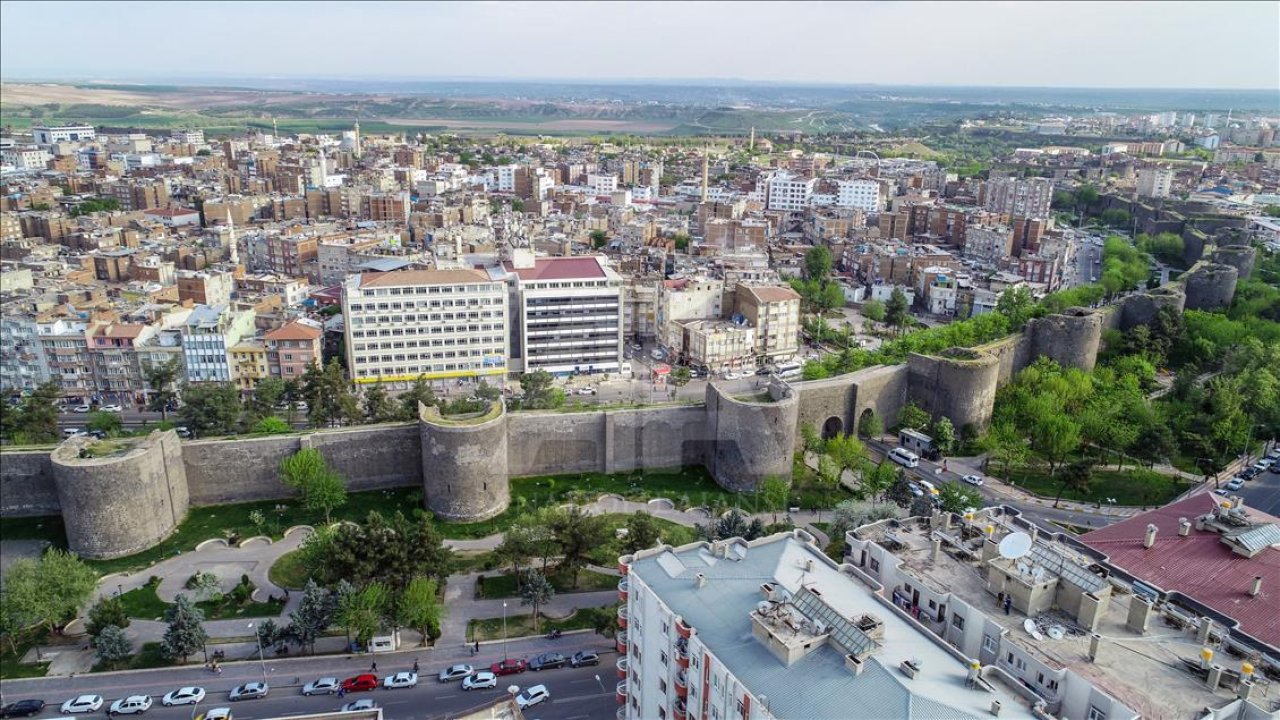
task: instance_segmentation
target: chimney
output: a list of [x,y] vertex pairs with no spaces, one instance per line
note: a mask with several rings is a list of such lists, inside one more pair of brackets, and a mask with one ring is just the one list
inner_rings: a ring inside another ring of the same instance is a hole
[[1191,522],[1186,518],[1182,516],[1179,520],[1179,535],[1183,537],[1189,536],[1191,528]]
[[1219,665],[1214,665],[1208,670],[1207,681],[1208,688],[1210,692],[1216,691],[1221,681],[1221,677],[1223,673],[1223,668]]
[[1201,619],[1197,634],[1197,641],[1203,645],[1207,644],[1212,631],[1213,621],[1209,618],[1206,617]]
[[990,709],[991,715],[996,716],[1000,715],[1002,705],[1000,701],[997,700],[992,702]]
[[1096,661],[1099,650],[1102,637],[1096,633],[1091,633],[1088,656],[1091,661]]
[[1155,544],[1158,528],[1155,524],[1148,524],[1146,530],[1143,542],[1144,548],[1150,549]]
[[1261,592],[1263,576],[1255,576],[1252,583],[1249,593],[1251,597],[1257,597]]
[[698,573],[695,578],[696,587],[700,589],[706,584],[706,576],[702,573]]
[[1237,697],[1241,700],[1248,701],[1254,686],[1254,683],[1250,681],[1241,680],[1237,688]]
[[932,562],[936,564],[939,560],[942,553],[942,539],[932,539]]

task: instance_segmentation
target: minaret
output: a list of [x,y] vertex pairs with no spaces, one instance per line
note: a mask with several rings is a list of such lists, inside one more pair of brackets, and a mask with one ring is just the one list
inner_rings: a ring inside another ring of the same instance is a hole
[[360,134],[360,126],[357,118],[354,122],[354,128],[355,140],[353,148],[353,156],[358,159],[362,154],[362,142]]
[[755,128],[751,126],[750,130],[749,143],[749,152],[754,152],[755,134]]
[[273,127],[273,141],[279,142],[279,137],[277,121],[274,115],[272,119]]
[[235,232],[234,224],[229,207],[226,212],[226,219],[229,230],[229,259],[232,266],[238,266],[238,241]]
[[708,201],[709,171],[709,154],[708,149],[704,148],[702,163],[701,201],[704,203]]
[[319,165],[321,177],[321,187],[324,187],[327,179],[327,157],[324,148],[321,148],[319,152]]

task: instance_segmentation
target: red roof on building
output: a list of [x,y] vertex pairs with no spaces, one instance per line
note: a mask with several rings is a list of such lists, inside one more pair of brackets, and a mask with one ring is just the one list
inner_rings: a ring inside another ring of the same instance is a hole
[[323,335],[323,330],[301,322],[293,321],[277,329],[267,333],[264,338],[271,341],[286,340],[315,340]]
[[[1079,540],[1108,556],[1110,563],[1164,591],[1177,591],[1238,621],[1243,632],[1274,646],[1280,646],[1280,550],[1273,546],[1263,549],[1251,558],[1237,554],[1222,541],[1222,535],[1214,531],[1192,529],[1186,538],[1178,534],[1180,517],[1194,522],[1196,517],[1211,513],[1221,498],[1205,492],[1083,535]],[[1279,518],[1245,507],[1248,519],[1257,524],[1280,523]],[[1150,549],[1143,547],[1147,524],[1154,524],[1158,529],[1156,542]],[[1261,592],[1256,598],[1249,595],[1254,578],[1261,576]]]
[[532,268],[515,268],[511,261],[504,261],[505,269],[518,275],[522,281],[540,281],[574,279],[601,279],[606,277],[604,270],[594,256],[574,257],[537,258]]

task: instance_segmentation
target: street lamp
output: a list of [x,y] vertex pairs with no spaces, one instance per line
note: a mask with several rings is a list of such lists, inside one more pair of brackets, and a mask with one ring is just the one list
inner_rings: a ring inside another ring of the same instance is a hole
[[261,637],[255,628],[255,623],[252,622],[248,624],[248,628],[254,631],[254,636],[259,656],[264,686],[267,682],[267,674],[263,650],[261,642]]
[[504,662],[508,659],[507,648],[507,602],[503,601],[503,644]]

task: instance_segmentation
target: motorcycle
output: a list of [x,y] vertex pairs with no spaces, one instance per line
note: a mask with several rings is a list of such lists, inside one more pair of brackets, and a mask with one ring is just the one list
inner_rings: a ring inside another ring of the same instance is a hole
[[548,632],[547,639],[553,640],[558,639],[562,636],[562,631],[558,629]]

